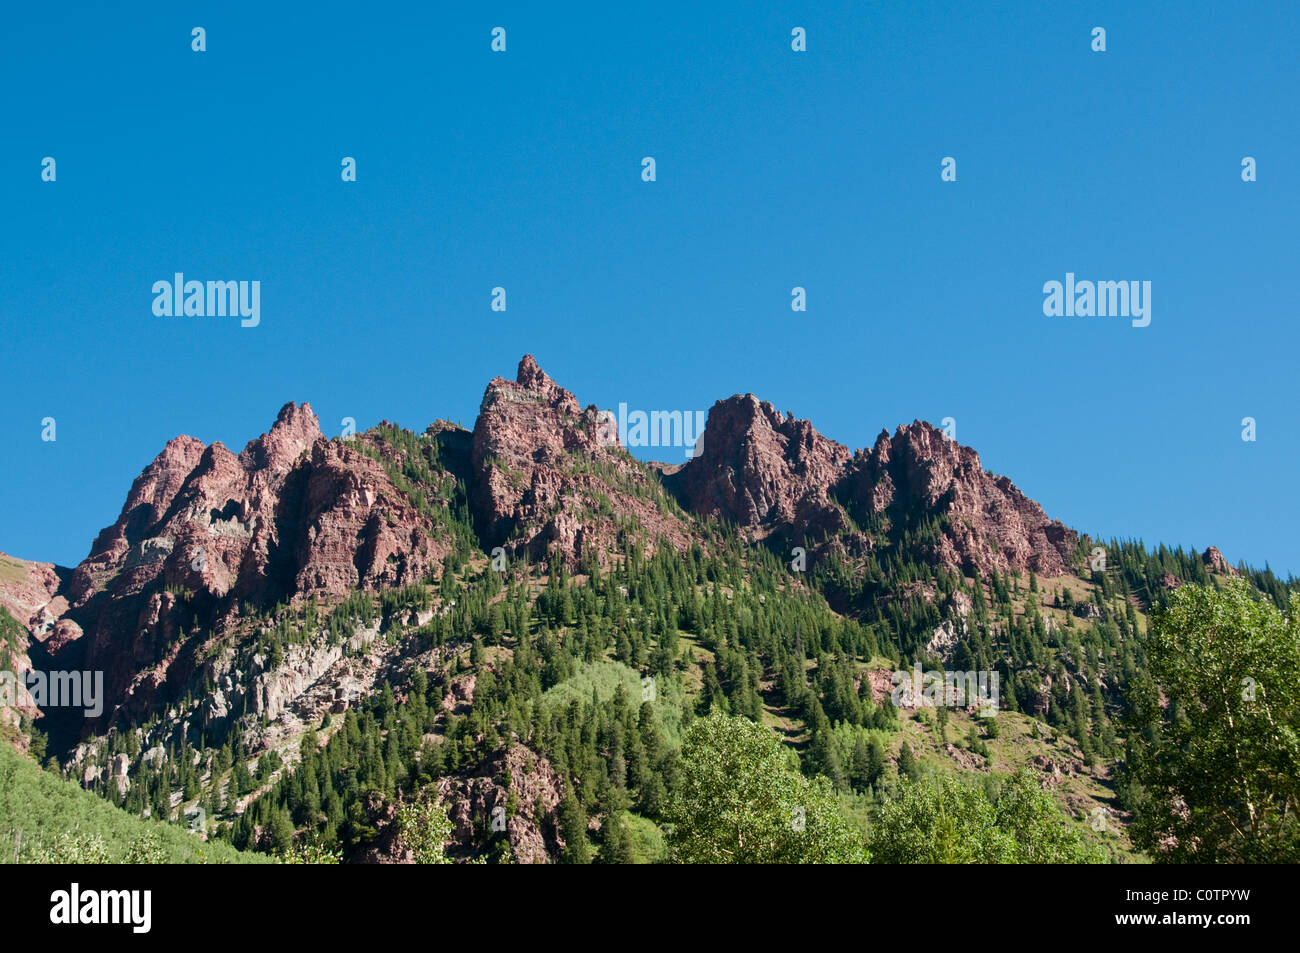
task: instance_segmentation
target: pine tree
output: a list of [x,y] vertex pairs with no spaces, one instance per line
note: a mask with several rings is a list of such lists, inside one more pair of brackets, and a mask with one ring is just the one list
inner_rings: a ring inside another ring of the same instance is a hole
[[587,816],[580,802],[574,795],[571,787],[568,787],[561,803],[559,812],[560,832],[565,844],[561,854],[561,861],[570,864],[587,864],[591,862],[589,842],[587,836]]
[[274,813],[270,827],[270,839],[272,851],[279,854],[287,853],[293,847],[294,829],[287,810],[281,809]]
[[920,775],[919,767],[915,760],[910,744],[904,742],[900,751],[897,768],[899,777],[914,781],[918,779]]
[[602,823],[600,830],[600,844],[599,863],[604,864],[632,864],[632,844],[622,811],[608,813]]
[[886,763],[884,747],[879,739],[873,738],[868,747],[868,754],[866,778],[867,784],[871,786],[876,785],[883,775]]

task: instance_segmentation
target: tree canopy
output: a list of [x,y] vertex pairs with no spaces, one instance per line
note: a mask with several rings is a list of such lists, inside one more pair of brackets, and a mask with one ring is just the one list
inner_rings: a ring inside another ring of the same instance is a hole
[[821,777],[810,780],[789,767],[784,751],[772,730],[743,718],[714,713],[693,723],[684,740],[680,783],[668,810],[670,848],[675,861],[690,863],[865,863],[869,857],[861,835],[843,817],[828,781]]
[[998,864],[1025,863],[1087,863],[1104,861],[1105,854],[1087,843],[1079,831],[1072,829],[1050,794],[1045,792],[1030,773],[1022,771],[1001,781],[1000,788],[992,797],[983,783],[949,776],[906,784],[897,797],[884,803],[873,829],[869,847],[876,863],[975,863]]
[[1137,816],[1133,830],[1134,841],[1158,860],[1187,863],[1275,863],[1300,861],[1300,714],[1300,597],[1292,594],[1286,614],[1242,580],[1219,588],[1191,585],[1177,589],[1166,608],[1155,615],[1147,651],[1153,684],[1134,693],[1135,723],[1126,769]]

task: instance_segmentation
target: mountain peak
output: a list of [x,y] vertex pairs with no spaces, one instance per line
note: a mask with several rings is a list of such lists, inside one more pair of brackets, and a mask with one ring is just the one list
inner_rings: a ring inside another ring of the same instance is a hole
[[975,450],[961,444],[927,422],[918,420],[898,427],[892,438],[883,430],[872,449],[856,457],[842,495],[851,502],[852,513],[860,522],[881,518],[892,524],[891,512],[901,519],[908,513],[925,512],[948,517],[949,526],[930,554],[934,559],[964,573],[1015,570],[1055,577],[1066,572],[1078,535],[1057,521],[1048,518],[1040,505],[1023,494],[1008,478],[986,473]]
[[701,455],[666,477],[693,512],[720,516],[763,534],[784,523],[827,522],[827,491],[839,478],[851,455],[847,448],[819,434],[809,421],[781,414],[773,405],[747,393],[717,401],[709,411]]
[[269,432],[253,440],[245,447],[244,456],[253,461],[256,466],[283,469],[291,465],[308,449],[323,437],[318,420],[309,403],[298,404],[290,401],[282,407],[273,426]]
[[532,354],[525,354],[519,363],[516,378],[517,383],[531,389],[541,389],[555,382],[540,368]]
[[544,373],[531,355],[522,357],[515,382],[496,377],[487,386],[473,430],[469,495],[475,522],[488,548],[502,542],[526,548],[538,558],[553,550],[575,562],[589,552],[603,559],[622,531],[609,512],[601,515],[601,507],[612,507],[644,529],[649,540],[664,539],[684,549],[690,535],[679,516],[666,509],[667,496],[656,496],[647,474],[627,454],[601,439],[601,414],[593,404],[584,409],[575,397]]

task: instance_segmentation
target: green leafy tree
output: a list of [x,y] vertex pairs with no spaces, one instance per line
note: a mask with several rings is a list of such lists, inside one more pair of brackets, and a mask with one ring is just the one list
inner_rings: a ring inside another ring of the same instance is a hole
[[1300,861],[1300,660],[1300,596],[1292,594],[1286,615],[1244,581],[1233,581],[1220,590],[1207,586],[1185,585],[1172,594],[1167,607],[1153,615],[1147,650],[1151,676],[1169,702],[1162,712],[1154,690],[1141,694],[1134,703],[1139,727],[1125,768],[1136,813],[1133,840],[1158,860],[1185,863],[1294,863]]
[[341,863],[342,853],[339,849],[329,849],[315,842],[310,842],[292,846],[281,858],[283,863],[290,864],[333,865]]
[[869,845],[876,863],[1012,864],[1017,863],[1084,863],[1104,861],[1104,854],[1086,843],[1079,832],[1071,828],[1049,793],[1043,791],[1029,772],[1021,772],[1005,781],[997,800],[990,800],[983,785],[949,776],[905,784],[898,796],[884,803],[873,827]]
[[60,832],[49,840],[32,847],[25,856],[27,862],[37,864],[75,864],[80,865],[109,863],[109,848],[103,837],[97,834],[82,834],[76,831],[65,831]]
[[995,823],[999,830],[1009,833],[1013,839],[1013,847],[1008,862],[1022,864],[1067,864],[1104,863],[1108,858],[1104,850],[1088,841],[1079,829],[1071,825],[1052,795],[1043,789],[1037,777],[1029,771],[1022,770],[1013,775],[1003,783],[994,803]]
[[668,841],[674,861],[688,863],[865,863],[870,858],[860,834],[845,821],[829,782],[821,776],[811,781],[789,767],[781,744],[770,730],[746,719],[715,713],[694,722],[684,737],[680,777],[667,812],[670,829]]
[[401,846],[410,851],[414,862],[418,864],[449,864],[453,862],[445,854],[446,845],[452,838],[454,827],[444,808],[431,798],[422,798],[404,803],[398,808],[396,819],[398,840]]

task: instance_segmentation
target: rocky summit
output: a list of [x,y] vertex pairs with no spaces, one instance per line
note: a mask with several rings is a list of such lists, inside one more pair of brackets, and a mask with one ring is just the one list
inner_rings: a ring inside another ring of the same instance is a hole
[[960,445],[923,421],[899,427],[893,437],[883,430],[873,447],[855,453],[820,434],[808,421],[781,414],[771,405],[746,394],[717,402],[709,412],[702,455],[665,473],[665,482],[695,515],[720,517],[762,538],[775,534],[792,543],[820,543],[836,537],[871,546],[875,542],[852,528],[856,524],[889,528],[920,514],[945,518],[945,534],[926,553],[933,562],[956,572],[1033,571],[1050,577],[1064,573],[1078,540],[1077,533],[1048,518],[1039,505],[1023,495],[1009,479],[985,472],[975,451]]
[[487,385],[473,433],[471,498],[475,523],[488,547],[502,545],[539,559],[554,550],[572,564],[588,558],[603,560],[624,535],[618,524],[633,524],[650,544],[688,548],[695,532],[668,498],[653,471],[618,446],[603,446],[598,439],[598,410],[594,405],[582,408],[574,395],[560,387],[527,354],[521,361],[514,381],[496,378]]
[[856,454],[842,490],[853,511],[868,519],[897,514],[931,514],[942,517],[946,529],[929,554],[938,562],[966,574],[1030,570],[1050,578],[1065,573],[1078,542],[1077,533],[1048,518],[1041,507],[1018,490],[1008,478],[984,471],[977,452],[954,441],[927,423],[916,421],[898,428],[892,437],[883,430],[870,450]]
[[1007,481],[984,472],[977,454],[918,421],[856,453],[817,432],[813,425],[748,394],[721,399],[709,410],[701,454],[679,466],[641,463],[620,446],[597,441],[598,408],[583,405],[525,355],[513,380],[497,377],[487,385],[472,434],[439,421],[421,439],[437,446],[433,495],[412,488],[401,476],[412,454],[385,439],[389,424],[350,439],[326,439],[309,404],[287,403],[268,431],[237,452],[183,434],[170,441],[132,483],[118,519],[99,532],[86,559],[69,572],[31,562],[4,590],[13,615],[40,643],[49,662],[105,671],[110,700],[140,716],[148,711],[161,686],[191,678],[198,662],[180,645],[185,631],[232,629],[245,614],[285,603],[436,580],[455,543],[441,522],[458,488],[466,498],[479,549],[540,561],[556,555],[573,569],[592,559],[601,564],[633,545],[682,551],[716,544],[715,524],[731,525],[751,539],[817,545],[820,552],[866,552],[888,546],[890,523],[921,512],[945,517],[945,533],[925,548],[925,557],[954,572],[1033,570],[1048,577],[1063,574],[1078,538]]
[[[384,421],[363,432],[327,440],[309,404],[286,403],[268,430],[237,451],[181,434],[133,480],[117,519],[98,533],[85,560],[70,569],[0,555],[0,644],[14,688],[0,697],[0,733],[129,812],[194,824],[241,850],[386,863],[481,860],[536,862],[665,858],[681,819],[682,771],[714,770],[718,756],[689,754],[721,722],[775,725],[790,747],[769,770],[785,772],[790,757],[840,791],[884,797],[925,758],[942,770],[989,773],[994,757],[971,709],[1003,711],[1016,746],[998,755],[1024,760],[1068,810],[1091,810],[1105,799],[1106,763],[1122,750],[1115,730],[1151,610],[1192,584],[1247,579],[1279,600],[1285,588],[1268,574],[1231,566],[1216,548],[1187,553],[1110,541],[1111,562],[1089,563],[1096,542],[1053,520],[1007,478],[985,471],[977,453],[921,420],[882,431],[872,446],[853,450],[751,394],[728,396],[709,409],[699,452],[677,466],[638,460],[602,426],[609,418],[576,398],[525,355],[513,376],[489,381],[472,431],[440,419],[415,431]],[[924,666],[952,667],[1001,688],[1001,699],[965,700],[952,717],[969,721],[964,740],[924,714]],[[94,706],[47,691],[79,672],[104,678]],[[678,838],[672,856],[709,857],[685,845]],[[417,829],[442,831],[433,845]]]

